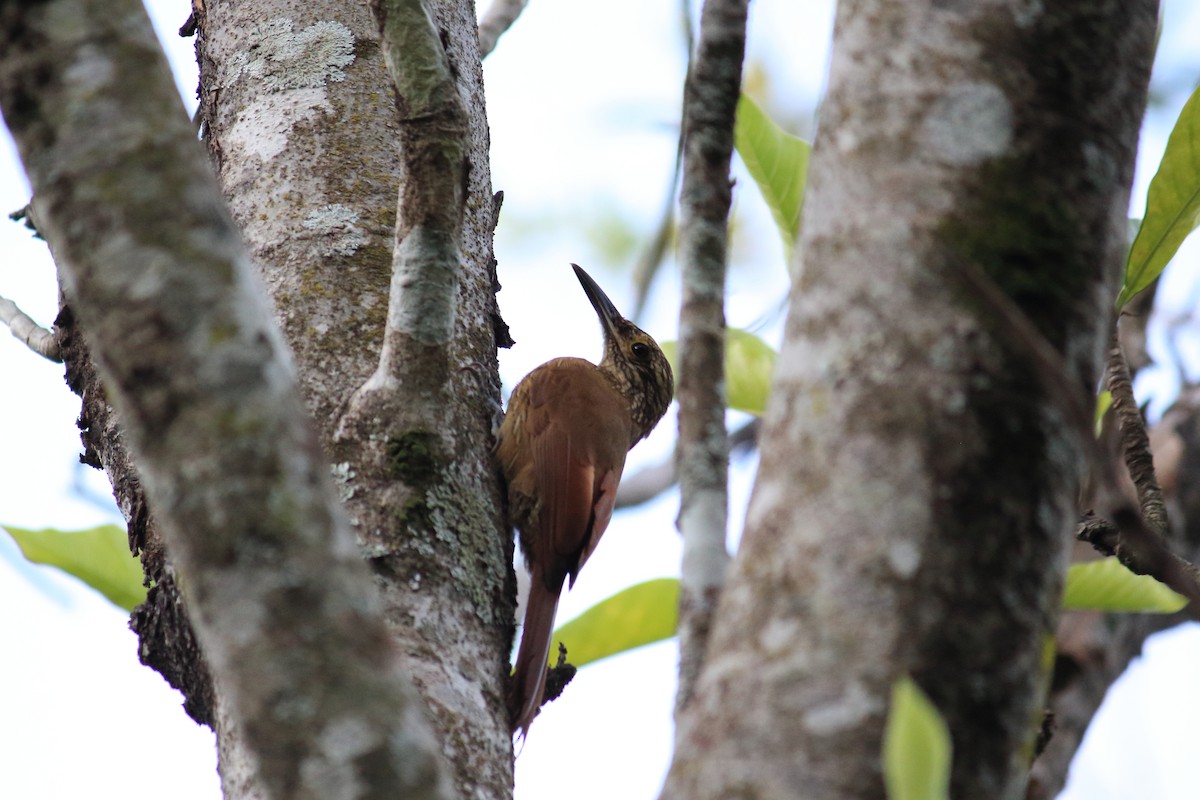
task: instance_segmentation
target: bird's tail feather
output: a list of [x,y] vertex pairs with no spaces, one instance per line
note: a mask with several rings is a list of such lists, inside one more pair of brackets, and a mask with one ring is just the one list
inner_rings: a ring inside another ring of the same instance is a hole
[[554,618],[561,591],[551,591],[535,569],[532,578],[520,645],[513,675],[510,681],[507,694],[507,705],[514,732],[520,731],[522,736],[526,735],[533,719],[540,709],[544,691],[549,654],[552,642]]

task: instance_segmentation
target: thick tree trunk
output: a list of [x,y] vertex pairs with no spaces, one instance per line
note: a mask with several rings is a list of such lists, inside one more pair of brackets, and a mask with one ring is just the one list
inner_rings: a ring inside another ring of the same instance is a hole
[[[511,793],[512,750],[501,697],[512,627],[511,540],[504,528],[490,452],[492,419],[497,403],[495,287],[490,235],[495,222],[473,8],[469,2],[435,2],[432,15],[469,117],[459,269],[439,428],[415,430],[383,418],[338,428],[350,397],[376,368],[386,318],[401,170],[395,93],[367,7],[356,4],[233,3],[209,0],[199,15],[202,130],[230,206],[294,355],[299,385],[319,431],[311,440],[288,388],[292,365],[249,293],[236,236],[193,161],[165,149],[170,136],[192,139],[174,99],[133,80],[108,88],[106,52],[56,84],[53,69],[30,72],[30,63],[71,63],[79,44],[61,20],[90,20],[87,2],[36,22],[6,9],[5,109],[39,196],[40,221],[64,268],[69,294],[127,426],[121,436],[92,377],[76,381],[92,409],[88,456],[108,469],[156,587],[136,618],[145,657],[185,691],[193,717],[216,725],[227,797],[304,796],[348,780],[369,791],[441,792],[437,752],[446,755],[460,797],[502,797]],[[113,103],[89,119],[90,141],[73,140],[77,92],[87,92],[87,74],[109,90]],[[130,32],[142,76],[152,43],[147,27],[125,8],[105,10],[108,22]],[[284,546],[255,567],[255,549],[284,521],[306,554],[298,557]],[[344,539],[349,529],[328,490],[330,472],[373,573],[378,594]],[[393,680],[395,656],[426,702],[406,705]],[[211,311],[219,317],[208,334],[182,342],[172,339]],[[122,446],[129,440],[150,492],[147,504]],[[217,679],[209,682],[187,618],[191,616]],[[143,236],[157,237],[158,261],[137,250]],[[302,482],[305,493],[275,492],[273,480]],[[421,715],[432,721],[439,742],[422,741]],[[378,754],[373,749],[378,730],[397,731]],[[281,581],[293,587],[290,599],[272,604]],[[173,561],[180,564],[188,599],[177,590]],[[130,48],[124,36],[105,34],[109,47]],[[400,779],[388,770],[403,761],[411,770]],[[102,211],[119,220],[105,228],[95,215]],[[190,440],[181,440],[180,419],[190,422]],[[119,110],[130,95],[140,113]],[[123,183],[105,170],[128,170]]]
[[349,784],[368,797],[400,792],[416,797],[448,797],[449,780],[411,684],[404,679],[315,436],[297,391],[291,363],[182,109],[143,7],[131,0],[104,4],[64,0],[5,10],[0,17],[0,101],[34,188],[38,228],[55,249],[65,294],[76,311],[140,471],[149,503],[186,583],[184,599],[218,688],[239,726],[265,798],[318,798]]
[[[950,726],[955,751],[951,795],[962,798],[1021,797],[1045,691],[1044,644],[1053,631],[1079,483],[1081,447],[1060,396],[997,304],[1015,302],[1060,356],[1066,384],[1086,399],[1096,386],[1125,239],[1125,212],[1153,45],[1157,8],[1150,2],[1029,9],[1018,1],[957,5],[867,0],[839,3],[829,89],[810,173],[799,273],[762,439],[762,462],[740,551],[722,599],[703,670],[682,727],[665,797],[882,797],[881,740],[892,682],[907,673],[929,694]],[[992,282],[1008,299],[987,299],[979,280]]]
[[385,602],[385,618],[409,673],[419,686],[463,796],[505,797],[511,790],[511,745],[501,700],[513,619],[509,569],[512,541],[504,530],[490,453],[492,417],[500,397],[495,355],[496,314],[491,236],[495,220],[487,155],[488,142],[473,4],[464,0],[429,2],[469,118],[466,193],[449,391],[439,395],[440,428],[391,417],[343,424],[351,397],[376,370],[388,313],[398,194],[405,175],[400,155],[404,131],[376,28],[366,3],[207,3],[199,28],[201,122],[225,195],[270,293],[278,319],[296,359],[302,386],[333,465],[333,473]]

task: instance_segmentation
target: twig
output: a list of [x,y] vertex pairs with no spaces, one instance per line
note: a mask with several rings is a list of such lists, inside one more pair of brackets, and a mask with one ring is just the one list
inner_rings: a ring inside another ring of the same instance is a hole
[[178,31],[178,35],[183,38],[188,38],[194,36],[197,32],[199,28],[201,19],[206,13],[205,4],[205,0],[192,0],[191,4],[192,6],[191,12],[186,20]]
[[[633,474],[623,478],[618,489],[615,508],[627,508],[637,506],[651,501],[677,484],[679,479],[676,459],[673,455],[659,463],[645,467]],[[728,449],[731,454],[741,449],[752,450],[757,446],[757,435],[762,423],[760,419],[754,418],[730,433],[728,439]]]
[[548,673],[542,702],[543,706],[559,697],[577,673],[577,668],[567,661],[567,650],[564,644],[559,641],[557,659],[555,665],[546,669]]
[[[683,137],[682,108],[674,164],[667,189],[665,201],[654,234],[649,243],[642,251],[633,269],[634,298],[631,318],[636,321],[642,318],[651,285],[661,266],[670,243],[675,219],[676,191],[680,177],[683,153]],[[691,73],[695,38],[691,19],[690,0],[682,0],[680,11],[681,24],[683,28],[687,73]]]
[[687,706],[703,661],[713,614],[730,561],[726,546],[728,457],[723,384],[724,332],[724,287],[726,268],[728,219],[731,203],[730,163],[732,158],[735,112],[740,90],[748,0],[706,0],[702,9],[698,47],[685,84],[683,123],[683,174],[681,194],[680,256],[683,278],[683,299],[680,318],[679,446],[681,508],[678,523],[683,539],[679,627],[680,641],[679,688],[676,703],[677,715]]
[[0,295],[0,322],[8,326],[13,336],[23,343],[32,351],[55,363],[62,363],[62,356],[58,339],[53,332],[42,327],[26,314],[12,301]]
[[32,201],[21,208],[9,213],[8,218],[14,222],[22,222],[23,226],[32,232],[35,238],[44,239],[39,232],[34,217],[33,205]]
[[1145,421],[1134,397],[1130,372],[1125,360],[1116,329],[1114,329],[1107,360],[1107,384],[1112,397],[1112,408],[1118,421],[1124,459],[1136,489],[1142,516],[1158,535],[1165,536],[1170,528],[1162,491],[1156,476]]
[[479,38],[480,58],[483,59],[493,51],[499,39],[513,24],[527,5],[528,0],[493,0],[479,23]]
[[676,188],[679,182],[682,151],[682,132],[677,145],[675,164],[667,187],[666,198],[653,235],[648,244],[641,252],[633,269],[634,295],[631,318],[641,321],[649,294],[650,287],[662,264],[669,245],[675,220]]
[[1112,396],[1112,405],[1118,421],[1124,459],[1137,493],[1140,512],[1124,501],[1108,512],[1108,520],[1090,513],[1085,515],[1077,532],[1077,538],[1090,543],[1102,554],[1117,556],[1132,572],[1152,576],[1189,600],[1189,614],[1200,617],[1200,574],[1194,565],[1172,551],[1165,541],[1169,531],[1169,522],[1161,488],[1157,480],[1144,419],[1133,395],[1130,374],[1115,330],[1107,357],[1107,384]]
[[1157,535],[1134,509],[1126,506],[1115,510],[1112,521],[1089,512],[1085,513],[1077,528],[1076,538],[1089,543],[1100,553],[1107,556],[1115,556],[1133,573],[1152,577],[1189,600],[1188,613],[1195,618],[1200,618],[1200,571],[1188,561],[1170,550],[1161,536]]

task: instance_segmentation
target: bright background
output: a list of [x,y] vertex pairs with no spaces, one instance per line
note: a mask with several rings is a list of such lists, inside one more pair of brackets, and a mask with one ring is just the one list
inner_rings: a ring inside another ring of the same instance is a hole
[[[627,268],[655,230],[672,168],[684,64],[678,1],[612,0],[606,3],[533,3],[485,63],[495,186],[506,193],[497,243],[502,310],[518,345],[500,356],[506,387],[534,366],[556,355],[600,356],[599,327],[567,264],[573,260],[587,267],[623,311],[632,305]],[[0,798],[45,800],[166,795],[179,800],[220,798],[213,735],[185,717],[179,696],[154,672],[140,665],[125,616],[91,590],[49,569],[26,564],[7,537],[0,538]],[[670,641],[583,668],[564,697],[543,710],[517,762],[517,798],[531,800],[561,796],[565,785],[577,800],[656,797],[670,759],[676,647]],[[1200,794],[1193,766],[1200,757],[1194,722],[1200,709],[1200,633],[1190,624],[1155,639],[1111,694],[1077,760],[1066,798],[1190,800]],[[120,520],[101,473],[78,465],[77,400],[62,383],[62,370],[0,334],[0,522],[22,527],[75,529]],[[786,127],[809,138],[827,61],[833,3],[758,0],[751,5],[748,78],[760,102]],[[562,621],[638,580],[677,574],[680,549],[674,527],[678,495],[668,494],[648,506],[619,515],[559,612]],[[751,180],[736,164],[733,264],[729,280],[729,322],[778,342],[780,300],[788,286],[778,239]],[[1200,10],[1194,3],[1168,2],[1131,214],[1138,217],[1172,123],[1200,75]],[[44,246],[18,225],[0,220],[0,292],[46,326],[58,308],[54,271]],[[185,1],[149,3],[189,108],[194,108],[195,70],[192,40],[175,36],[189,9]],[[1187,325],[1195,310],[1200,249],[1193,241],[1159,293],[1168,319]],[[674,338],[678,300],[676,274],[670,266],[656,283],[641,324],[661,340]],[[29,189],[5,130],[0,141],[0,212],[25,205]],[[675,422],[670,415],[652,438],[634,451],[626,474],[670,456]],[[730,520],[736,539],[755,466],[752,458],[734,463]],[[1160,408],[1174,390],[1176,375],[1165,369],[1138,387]],[[1161,322],[1154,338],[1161,355],[1164,336]]]

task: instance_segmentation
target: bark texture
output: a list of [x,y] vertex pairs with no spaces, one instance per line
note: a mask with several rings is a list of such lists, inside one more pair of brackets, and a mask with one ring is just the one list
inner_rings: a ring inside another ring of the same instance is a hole
[[186,604],[215,676],[224,709],[231,709],[266,797],[390,796],[441,797],[451,794],[435,742],[425,724],[421,701],[401,677],[398,656],[331,481],[327,461],[296,390],[293,368],[180,104],[144,12],[136,2],[97,4],[64,1],[0,9],[0,101],[34,186],[39,222],[61,265],[67,295],[78,315],[144,478],[147,497],[186,582]]
[[[511,538],[504,524],[490,450],[500,388],[494,353],[502,327],[496,309],[492,232],[497,218],[489,174],[487,129],[473,5],[465,0],[439,0],[408,8],[431,24],[465,117],[429,117],[427,109],[447,107],[446,81],[397,92],[367,3],[273,1],[258,3],[208,2],[199,23],[201,121],[224,193],[265,283],[298,366],[305,397],[316,420],[340,493],[382,595],[391,636],[421,693],[462,797],[504,797],[511,793],[512,752],[502,699],[512,632]],[[389,398],[384,404],[354,404],[351,399],[377,370]],[[440,195],[448,167],[458,169],[457,198]],[[449,239],[424,235],[459,219],[462,229]],[[393,319],[391,357],[380,362],[390,315]],[[394,251],[403,272],[391,297]],[[431,296],[437,313],[422,314]],[[421,261],[431,251],[437,263]]]
[[113,488],[113,496],[126,522],[131,552],[140,556],[147,589],[146,601],[133,611],[128,625],[139,636],[139,660],[159,673],[184,696],[183,708],[196,723],[214,727],[215,696],[211,675],[188,616],[176,574],[157,523],[149,511],[145,493],[114,410],[87,347],[84,334],[70,306],[64,305],[54,323],[66,366],[65,378],[70,389],[81,397],[81,410],[77,422],[83,447],[80,462],[104,471]]
[[1079,482],[1081,448],[1021,343],[959,272],[979,271],[1015,302],[1062,357],[1062,367],[1082,395],[1096,386],[1125,240],[1125,213],[1154,40],[1155,2],[1036,7],[1015,1],[963,4],[863,0],[839,3],[829,89],[811,166],[798,273],[764,429],[761,466],[738,559],[727,584],[692,705],[680,720],[679,749],[663,795],[670,797],[882,797],[881,742],[891,684],[907,673],[929,694],[949,724],[955,748],[951,796],[965,798],[1021,798],[1047,685],[1042,653],[1055,622]]
[[681,496],[678,524],[683,541],[679,618],[680,661],[677,711],[688,704],[703,658],[712,618],[730,560],[726,547],[729,451],[725,424],[724,357],[727,229],[731,198],[730,162],[732,157],[734,120],[740,89],[746,37],[747,0],[706,0],[702,9],[698,47],[688,72],[683,111],[683,180],[681,188],[679,246],[683,288],[680,322],[679,438],[677,448]]

